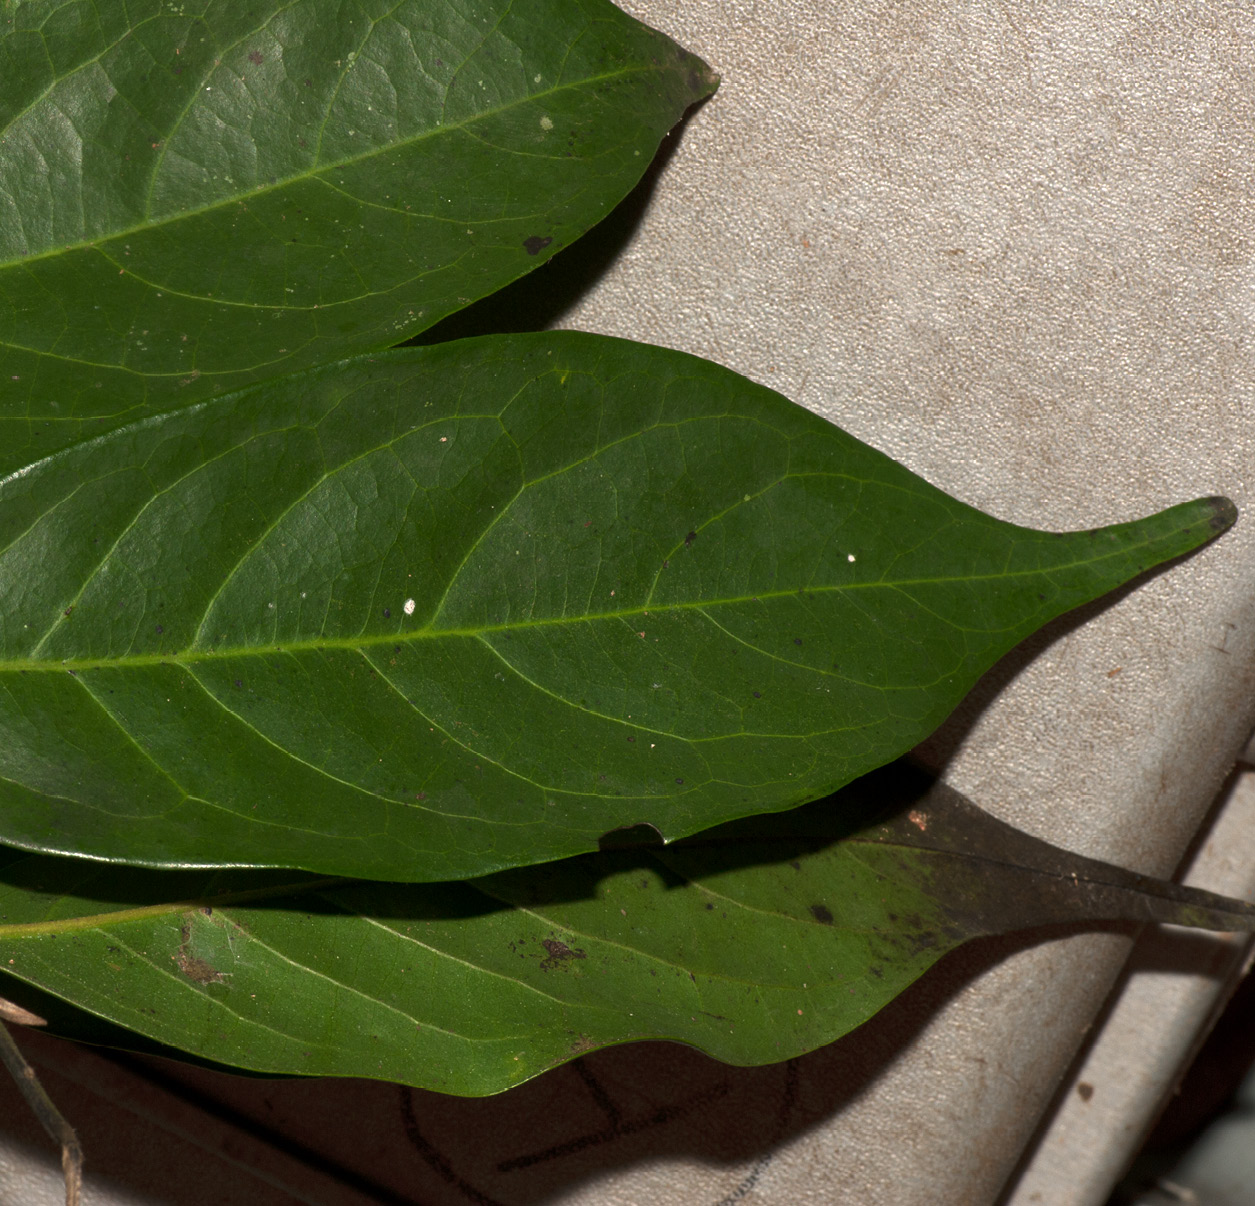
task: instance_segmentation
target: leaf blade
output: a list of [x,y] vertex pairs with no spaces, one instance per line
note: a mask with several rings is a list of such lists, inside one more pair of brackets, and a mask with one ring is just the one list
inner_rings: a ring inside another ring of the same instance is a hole
[[496,1093],[590,1049],[659,1037],[686,1042],[723,1061],[745,1066],[788,1059],[847,1034],[909,986],[947,951],[976,936],[1064,922],[1155,920],[1230,930],[1255,928],[1255,906],[1140,877],[1051,847],[1003,825],[924,777],[894,766],[796,813],[747,819],[668,848],[627,850],[507,872],[466,885],[341,884],[244,873],[204,875],[103,870],[78,862],[10,853],[0,878],[0,960],[8,974],[144,1035],[221,1063],[263,1072],[379,1077],[462,1095]]
[[153,0],[99,14],[88,4],[30,0],[0,19],[0,139],[0,348],[6,364],[0,401],[0,472],[19,464],[22,451],[45,451],[133,418],[356,351],[390,346],[533,269],[605,216],[639,179],[666,130],[716,82],[705,64],[602,0],[547,0],[524,13],[496,0],[464,5],[335,6],[316,0],[251,7],[214,2],[201,14],[176,13]]
[[646,822],[671,839],[746,813],[786,808],[821,795],[911,748],[939,723],[993,660],[1047,619],[1208,538],[1232,519],[1231,503],[1204,499],[1131,524],[1062,536],[1013,527],[967,508],[805,410],[725,370],[677,353],[571,332],[412,349],[330,367],[150,420],[54,455],[0,482],[0,778],[0,839],[21,847],[155,865],[275,865],[377,879],[450,879],[591,850],[606,830]]

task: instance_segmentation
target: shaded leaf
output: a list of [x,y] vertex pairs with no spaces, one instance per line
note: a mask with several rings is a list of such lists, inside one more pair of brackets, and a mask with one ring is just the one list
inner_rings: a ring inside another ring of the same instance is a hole
[[606,215],[640,177],[667,129],[716,82],[705,64],[602,0],[334,3],[330,0],[174,5],[152,0],[100,5],[86,0],[25,0],[0,14],[0,470],[127,419],[357,351],[390,346],[539,265]]
[[0,839],[20,847],[154,865],[271,865],[385,880],[444,880],[594,850],[604,832],[645,822],[670,840],[735,817],[809,801],[908,750],[932,730],[997,658],[1045,621],[1210,538],[1234,517],[1227,500],[1201,499],[1134,523],[1064,535],[1016,528],[958,502],[806,410],[713,364],[661,349],[573,332],[464,341],[351,361],[145,421],[25,467],[0,483]]
[[[752,1065],[790,1058],[844,1035],[893,999],[947,951],[975,936],[1058,922],[1162,921],[1227,930],[1255,929],[1255,907],[1140,876],[1056,849],[996,821],[951,791],[897,765],[861,780],[838,795],[790,813],[742,820],[665,849],[620,850],[459,884],[413,885],[295,881],[265,872],[174,873],[112,868],[11,852],[0,874],[0,959],[10,974],[142,1034],[212,1060],[260,1071],[378,1077],[468,1096],[496,1092],[589,1049],[657,1037],[685,1041],[730,1064]],[[868,826],[857,819],[887,809]]]

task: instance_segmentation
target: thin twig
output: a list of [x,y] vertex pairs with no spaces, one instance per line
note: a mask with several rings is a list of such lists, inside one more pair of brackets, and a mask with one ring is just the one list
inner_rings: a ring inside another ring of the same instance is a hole
[[66,1206],[79,1206],[81,1197],[83,1154],[77,1135],[55,1106],[40,1083],[34,1070],[23,1056],[5,1025],[0,1022],[0,1059],[8,1070],[28,1104],[52,1139],[60,1145],[65,1187]]
[[47,1020],[6,999],[0,998],[0,1021],[29,1026],[47,1026]]

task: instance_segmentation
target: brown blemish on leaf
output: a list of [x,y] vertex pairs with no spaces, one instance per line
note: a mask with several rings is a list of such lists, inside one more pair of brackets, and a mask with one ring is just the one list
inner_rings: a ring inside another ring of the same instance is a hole
[[833,924],[833,916],[830,910],[824,904],[813,904],[809,906],[810,912],[816,921],[829,925]]
[[928,819],[926,812],[916,809],[911,809],[908,814],[908,820],[922,832],[927,831]]
[[541,941],[549,956],[541,962],[540,967],[543,972],[553,969],[574,959],[586,959],[586,953],[581,949],[574,949],[557,939],[548,938]]
[[538,254],[552,243],[552,237],[546,236],[533,235],[524,240],[523,245],[528,254],[534,256]]
[[1082,1081],[1077,1084],[1076,1088],[1078,1094],[1084,1102],[1089,1102],[1092,1098],[1094,1094],[1094,1086],[1087,1082]]
[[185,922],[180,930],[181,943],[176,954],[171,957],[182,973],[198,984],[221,982],[224,978],[223,974],[206,961],[191,955],[188,949],[191,937],[191,922]]
[[255,65],[260,66],[263,62],[263,56],[259,51],[255,50],[248,54],[248,60]]
[[690,530],[685,537],[684,543],[686,547],[691,546],[697,537],[697,534],[695,530]]

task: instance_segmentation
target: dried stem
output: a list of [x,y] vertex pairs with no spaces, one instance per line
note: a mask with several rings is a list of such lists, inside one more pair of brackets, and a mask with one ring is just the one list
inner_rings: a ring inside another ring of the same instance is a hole
[[[18,1086],[28,1104],[52,1139],[60,1145],[65,1187],[66,1206],[79,1206],[81,1198],[83,1155],[77,1135],[55,1106],[40,1083],[34,1070],[21,1053],[7,1027],[0,1021],[0,1058]],[[2,1010],[5,1017],[13,1016],[9,1010]]]

